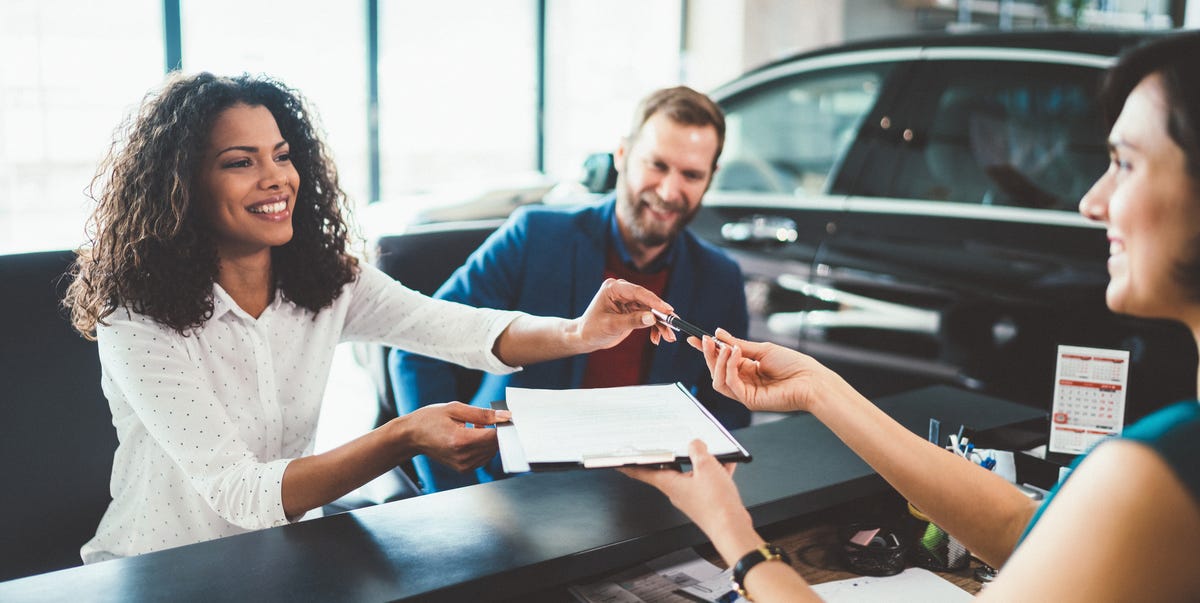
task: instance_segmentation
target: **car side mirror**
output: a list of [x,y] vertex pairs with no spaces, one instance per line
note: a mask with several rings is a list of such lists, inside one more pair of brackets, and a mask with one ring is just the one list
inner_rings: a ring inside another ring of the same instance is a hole
[[615,189],[617,177],[613,155],[609,153],[594,153],[587,156],[583,164],[583,175],[580,181],[590,193],[605,193]]

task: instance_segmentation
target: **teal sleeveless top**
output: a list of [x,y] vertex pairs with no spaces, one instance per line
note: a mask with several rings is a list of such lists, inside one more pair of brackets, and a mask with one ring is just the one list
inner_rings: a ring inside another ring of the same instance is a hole
[[[1150,447],[1160,455],[1192,495],[1196,503],[1200,506],[1200,403],[1194,400],[1177,403],[1164,408],[1146,417],[1124,430],[1120,438],[1140,442]],[[1022,542],[1050,504],[1061,487],[1062,482],[1052,489],[1032,518],[1018,542]],[[1087,455],[1078,456],[1071,465],[1072,471]]]

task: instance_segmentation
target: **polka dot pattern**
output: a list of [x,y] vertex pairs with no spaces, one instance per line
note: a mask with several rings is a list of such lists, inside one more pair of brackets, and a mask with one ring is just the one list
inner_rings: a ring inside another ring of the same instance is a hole
[[120,442],[115,455],[110,489],[113,499],[95,536],[81,551],[85,563],[127,556],[285,524],[281,495],[282,474],[292,459],[312,453],[317,421],[335,346],[344,340],[383,343],[495,373],[513,372],[490,352],[494,341],[519,313],[484,310],[432,299],[404,287],[372,266],[363,265],[359,278],[348,285],[332,306],[315,314],[278,298],[257,320],[242,311],[219,286],[214,286],[214,315],[198,332],[184,337],[142,315],[120,310],[97,330],[103,384]]

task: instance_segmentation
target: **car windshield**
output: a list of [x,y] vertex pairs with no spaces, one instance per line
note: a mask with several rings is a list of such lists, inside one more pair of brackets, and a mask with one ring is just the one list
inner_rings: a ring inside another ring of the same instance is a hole
[[827,179],[853,141],[863,118],[873,107],[890,64],[824,70],[791,78],[753,90],[727,102],[727,134],[721,166],[714,179],[714,190],[772,193],[810,196],[824,193],[827,188]]
[[1068,65],[971,61],[947,61],[926,66],[937,74],[941,84],[913,94],[907,120],[915,132],[912,140],[892,138],[874,158],[875,167],[866,173],[888,174],[870,187],[879,196],[975,204],[1075,211],[1078,200],[1104,169],[1107,157],[1103,128],[1094,99],[1099,69]]

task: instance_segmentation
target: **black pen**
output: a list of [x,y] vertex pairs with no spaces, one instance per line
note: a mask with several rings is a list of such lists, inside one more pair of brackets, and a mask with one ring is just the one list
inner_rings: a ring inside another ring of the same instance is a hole
[[713,339],[719,349],[724,347],[724,343],[716,339],[714,335],[705,331],[697,326],[685,321],[676,314],[666,314],[657,310],[651,309],[651,311],[657,318],[659,322],[667,326],[673,330],[702,339],[706,336]]

